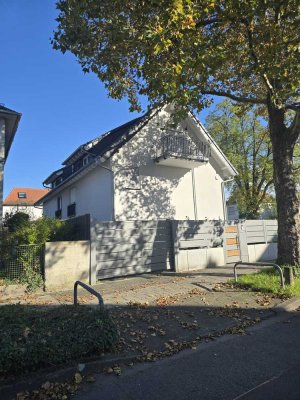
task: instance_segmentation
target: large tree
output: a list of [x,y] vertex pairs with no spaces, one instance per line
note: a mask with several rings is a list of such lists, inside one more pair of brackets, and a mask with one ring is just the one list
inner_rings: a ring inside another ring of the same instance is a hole
[[238,170],[238,174],[233,181],[228,183],[227,187],[230,193],[230,200],[238,204],[240,215],[244,218],[254,219],[259,218],[260,209],[269,202],[273,191],[273,186],[272,153],[270,139],[268,133],[268,129],[265,125],[261,116],[260,109],[255,106],[241,106],[229,100],[224,100],[216,105],[215,109],[209,113],[206,119],[205,124],[209,132],[218,143],[229,159]]
[[[73,52],[85,72],[94,72],[105,84],[111,96],[117,99],[128,97],[132,109],[139,109],[139,96],[147,96],[151,108],[172,102],[180,110],[199,109],[209,105],[213,96],[225,96],[238,102],[261,105],[267,109],[273,156],[274,182],[277,201],[279,262],[300,265],[300,218],[296,184],[293,175],[293,153],[300,129],[299,97],[300,65],[300,0],[100,0],[61,0],[56,4],[59,10],[58,25],[53,38],[54,48]],[[285,117],[289,110],[295,111],[292,123],[288,124]]]

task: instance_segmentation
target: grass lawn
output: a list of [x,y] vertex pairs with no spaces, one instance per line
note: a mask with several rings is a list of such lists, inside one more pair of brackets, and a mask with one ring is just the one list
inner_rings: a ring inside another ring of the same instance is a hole
[[6,305],[0,307],[0,377],[7,377],[36,370],[40,368],[59,365],[72,360],[78,360],[85,357],[100,355],[111,350],[118,341],[117,328],[107,312],[100,309],[83,306],[70,306],[44,307],[21,305]]
[[290,297],[300,295],[300,280],[299,276],[294,278],[294,286],[286,285],[283,290],[280,285],[280,280],[279,273],[273,269],[269,269],[260,272],[247,275],[243,275],[238,277],[238,282],[234,284],[240,287],[246,287],[256,291],[271,293],[278,295],[284,295]]

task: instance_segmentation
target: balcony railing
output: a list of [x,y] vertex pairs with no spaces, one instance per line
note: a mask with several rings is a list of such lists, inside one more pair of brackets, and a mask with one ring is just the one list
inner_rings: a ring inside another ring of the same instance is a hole
[[182,135],[175,135],[170,134],[162,137],[160,146],[157,150],[157,157],[177,157],[184,158],[197,161],[207,161],[210,156],[210,146],[199,141],[197,145],[188,138]]
[[68,204],[67,211],[67,215],[69,218],[77,216],[76,215],[76,204],[74,203],[69,205]]
[[61,219],[62,215],[62,210],[61,209],[57,209],[55,212],[55,218],[60,219]]

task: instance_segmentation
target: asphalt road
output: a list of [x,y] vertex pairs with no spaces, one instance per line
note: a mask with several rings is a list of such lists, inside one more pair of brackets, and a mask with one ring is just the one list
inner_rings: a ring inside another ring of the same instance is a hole
[[300,312],[292,314],[285,313],[257,325],[249,330],[247,336],[238,336],[234,335],[223,337],[213,342],[202,344],[195,350],[185,351],[171,358],[154,363],[150,363],[127,367],[119,377],[110,375],[99,374],[95,383],[84,385],[74,399],[81,400],[181,400],[195,399],[200,400],[269,400],[300,400]]

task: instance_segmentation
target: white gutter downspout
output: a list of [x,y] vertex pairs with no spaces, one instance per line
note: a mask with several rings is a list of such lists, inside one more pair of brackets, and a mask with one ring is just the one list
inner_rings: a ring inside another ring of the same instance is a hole
[[194,210],[194,214],[195,220],[198,220],[197,203],[196,191],[195,184],[195,180],[194,167],[192,170],[192,184],[193,196]]
[[223,210],[224,220],[227,220],[227,210],[225,196],[225,183],[226,183],[230,182],[234,180],[234,177],[231,178],[226,180],[222,180],[221,184],[222,186],[222,196],[223,206]]

